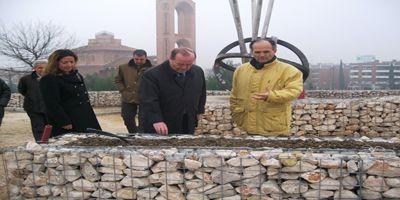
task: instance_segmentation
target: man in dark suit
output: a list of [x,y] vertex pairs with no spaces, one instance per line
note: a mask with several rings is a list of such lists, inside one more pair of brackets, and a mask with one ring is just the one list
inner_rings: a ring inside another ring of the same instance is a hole
[[169,60],[145,72],[142,79],[139,91],[140,108],[143,120],[142,125],[144,132],[150,133],[167,134],[193,134],[197,125],[197,121],[204,112],[204,108],[206,100],[206,86],[204,72],[199,66],[193,64],[196,58],[196,54],[192,49],[186,48],[177,48],[172,50]]
[[27,112],[31,122],[32,133],[36,141],[40,141],[42,132],[43,134],[44,127],[47,123],[45,112],[45,108],[41,93],[40,94],[39,82],[43,74],[43,72],[47,64],[47,60],[36,60],[34,64],[32,73],[22,77],[18,84],[18,90],[24,97],[23,109]]
[[10,99],[11,93],[11,91],[7,84],[0,78],[0,125],[1,127],[2,120],[4,116],[4,109],[7,105]]

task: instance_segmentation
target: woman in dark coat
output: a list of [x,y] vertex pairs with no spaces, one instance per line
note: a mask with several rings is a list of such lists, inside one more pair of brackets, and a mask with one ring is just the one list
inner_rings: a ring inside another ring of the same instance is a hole
[[46,75],[41,78],[40,83],[40,90],[42,94],[46,109],[46,113],[50,124],[53,126],[52,137],[64,134],[70,132],[86,132],[87,128],[101,129],[90,103],[87,90],[84,83],[82,75],[77,72],[76,63],[78,59],[75,53],[67,49],[60,49],[52,53],[49,57],[49,62],[45,70]]

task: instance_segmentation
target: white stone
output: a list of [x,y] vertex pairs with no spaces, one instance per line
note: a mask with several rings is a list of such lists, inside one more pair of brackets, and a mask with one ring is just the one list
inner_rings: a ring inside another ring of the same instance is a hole
[[370,176],[369,175],[367,179],[363,181],[363,187],[364,187],[370,190],[378,192],[383,192],[388,190],[389,188],[389,187],[386,183],[384,179],[385,178],[380,177]]
[[259,164],[259,161],[253,158],[244,158],[234,157],[236,158],[232,158],[227,161],[227,164],[231,166],[238,167],[244,167],[253,166]]
[[289,194],[296,194],[303,193],[307,191],[308,191],[308,184],[306,182],[297,180],[288,180],[284,182],[281,185],[282,190]]
[[386,184],[390,187],[394,187],[399,188],[400,186],[400,178],[386,178],[385,180]]
[[210,190],[205,191],[205,194],[210,195],[208,194],[221,193],[223,191],[231,190],[234,189],[232,185],[230,184],[225,184],[223,185],[218,185],[213,188],[209,189]]
[[301,195],[307,199],[313,199],[317,200],[318,198],[321,199],[327,199],[335,195],[333,191],[321,190],[311,189]]
[[185,184],[186,188],[190,190],[193,189],[201,187],[207,185],[207,183],[200,179],[195,179],[191,180],[185,181]]
[[342,199],[351,200],[357,200],[359,199],[358,196],[351,191],[347,190],[341,190],[340,192],[338,191],[335,192],[334,196],[334,200],[344,200]]
[[82,164],[86,162],[87,158],[82,157],[80,154],[81,153],[70,153],[66,154],[62,154],[59,158],[59,163],[63,165],[77,165]]
[[263,183],[261,187],[261,191],[263,194],[280,193],[282,192],[279,186],[275,180],[268,180],[268,181]]
[[352,176],[347,176],[343,178],[342,183],[343,187],[346,189],[351,190],[358,185],[358,182],[356,178]]
[[186,198],[186,200],[209,200],[209,199],[206,194],[205,196],[204,194],[199,192],[195,190],[190,190],[187,195]]
[[56,185],[61,185],[65,184],[66,181],[64,177],[60,171],[55,170],[51,168],[48,168],[47,172],[46,173],[46,174],[49,178],[48,183]]
[[206,156],[202,158],[203,160],[203,165],[206,167],[210,167],[214,168],[218,167],[223,166],[225,165],[225,161],[223,157],[221,157],[209,155],[210,156]]
[[297,161],[297,162],[294,166],[290,167],[283,167],[281,171],[284,172],[305,172],[312,171],[317,168],[317,166],[306,162]]
[[43,150],[42,146],[33,141],[29,141],[26,146],[26,150],[29,152],[38,152]]
[[327,175],[326,171],[322,169],[316,169],[316,170],[309,172],[302,173],[300,176],[304,179],[310,183],[318,183],[325,179]]
[[122,188],[122,186],[120,182],[100,182],[95,184],[99,184],[99,188],[107,190],[114,192]]
[[[68,192],[68,199],[86,199],[90,198],[91,194],[90,192],[75,191],[72,191]],[[62,196],[65,197],[66,199],[66,196]]]
[[79,179],[75,181],[72,184],[74,189],[78,191],[84,191],[86,192],[91,191],[95,191],[97,190],[97,186],[94,183],[84,179]]
[[[124,174],[123,170],[111,167],[101,167],[97,170],[101,173],[112,174],[116,173],[114,174]],[[125,165],[124,167],[126,168]]]
[[340,182],[339,181],[328,177],[321,181],[322,182],[310,184],[310,187],[314,189],[327,190],[339,190],[340,186]]
[[44,196],[50,196],[51,192],[51,187],[48,185],[44,186],[43,186],[37,189],[37,191],[36,191],[38,195],[43,197]]
[[230,150],[215,150],[215,154],[221,157],[226,158],[231,158],[236,156],[236,153],[234,151]]
[[[128,155],[125,155],[125,157],[123,161],[127,167],[137,170],[145,170],[151,167],[154,163],[153,159],[152,161],[151,159],[139,154],[132,154]],[[131,162],[132,160],[132,164]]]
[[382,197],[381,193],[379,192],[372,191],[367,189],[363,189],[361,193],[360,191],[360,196],[362,199],[373,200],[381,199]]
[[260,165],[256,165],[254,166],[248,167],[243,170],[243,178],[251,178],[257,176],[261,174],[264,174],[266,171],[265,167],[264,167]]
[[108,191],[104,190],[98,190],[94,192],[90,195],[93,197],[99,198],[102,199],[108,199],[112,197],[112,193]]
[[88,180],[93,182],[99,180],[100,178],[100,176],[96,169],[93,167],[91,163],[87,162],[82,165],[81,166],[81,170],[83,177]]
[[239,174],[227,172],[222,171],[218,170],[214,170],[211,174],[212,181],[219,184],[224,184],[239,180],[241,179],[241,176]]
[[162,161],[157,163],[151,167],[151,171],[154,173],[158,173],[167,171],[170,172],[177,171],[178,167],[180,167],[178,163],[176,162],[175,162]]
[[400,196],[400,188],[393,188],[383,193],[383,196],[387,198],[399,198]]
[[356,162],[357,161],[351,160],[347,162],[347,169],[349,173],[354,173],[358,171],[358,166]]
[[102,158],[100,162],[102,166],[106,167],[110,167],[119,166],[123,165],[123,163],[122,159],[115,155],[113,156],[106,156]]
[[64,173],[65,178],[68,182],[72,182],[76,180],[81,177],[81,173],[80,170],[66,170],[62,173]]
[[136,194],[138,190],[133,188],[124,188],[120,189],[116,192],[113,193],[112,196],[118,199],[136,199]]
[[330,168],[329,170],[328,168],[328,173],[331,178],[336,179],[340,177],[345,177],[350,175],[346,168]]
[[162,185],[158,190],[159,193],[165,198],[169,200],[185,200],[185,197],[181,190],[178,187],[174,186],[166,185]]
[[156,187],[146,187],[148,188],[144,188],[138,191],[137,192],[137,198],[140,199],[140,198],[145,199],[154,199],[154,197],[156,197],[158,193],[158,188]]
[[[207,183],[211,183],[213,182],[212,179],[211,175],[209,173],[203,172],[198,170],[198,171],[195,172],[195,176],[200,179],[206,182]],[[201,171],[201,168],[200,169]]]
[[272,168],[281,168],[281,164],[280,161],[274,158],[272,158],[268,159],[264,157],[260,159],[261,164],[264,166]]
[[149,180],[148,178],[132,178],[127,176],[121,180],[121,185],[129,187],[137,188],[141,188],[146,187],[150,185]]
[[103,174],[101,177],[101,181],[105,182],[110,181],[118,181],[124,178],[124,176],[123,175],[115,174]]
[[152,173],[148,170],[134,170],[130,168],[128,168],[123,170],[124,174],[125,174],[130,177],[146,177],[150,175]]
[[333,159],[335,160],[327,159],[321,159],[319,163],[319,166],[323,168],[335,168],[346,167],[346,161],[342,160]]
[[198,169],[202,166],[202,163],[198,161],[189,159],[186,159],[185,158],[184,163],[185,168],[186,168],[192,171],[196,171]]

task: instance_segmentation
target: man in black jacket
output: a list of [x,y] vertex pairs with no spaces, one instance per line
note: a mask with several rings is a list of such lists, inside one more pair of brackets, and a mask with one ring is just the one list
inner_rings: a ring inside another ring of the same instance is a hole
[[4,107],[6,107],[10,99],[11,95],[11,91],[7,84],[0,78],[0,125],[1,127],[2,120],[4,116]]
[[144,132],[150,133],[167,134],[193,134],[197,125],[197,122],[204,110],[206,99],[206,86],[204,72],[199,66],[193,64],[196,58],[195,52],[188,48],[177,48],[171,51],[169,59],[160,65],[146,71],[143,76],[139,91],[140,109],[142,113]]
[[33,73],[23,76],[20,80],[18,86],[18,90],[24,97],[23,109],[27,112],[31,122],[32,133],[36,141],[40,141],[42,132],[43,134],[44,126],[48,123],[45,114],[45,108],[41,93],[40,94],[39,82],[43,72],[47,64],[47,60],[39,60],[34,62]]

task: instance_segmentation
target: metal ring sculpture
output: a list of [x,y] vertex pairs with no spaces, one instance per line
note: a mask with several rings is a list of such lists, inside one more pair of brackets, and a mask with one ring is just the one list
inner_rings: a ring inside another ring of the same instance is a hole
[[[220,51],[215,60],[213,68],[214,73],[216,77],[222,88],[226,90],[230,90],[226,80],[221,71],[221,67],[225,69],[233,72],[236,68],[225,63],[223,60],[231,58],[252,58],[252,56],[248,54],[234,53],[227,53],[231,50],[239,45],[239,41],[235,41],[224,48]],[[298,69],[303,73],[303,81],[305,81],[309,74],[309,63],[306,57],[298,48],[291,44],[285,41],[277,39],[277,44],[285,47],[292,51],[300,60],[301,64],[286,59],[278,58],[281,61],[292,65]],[[249,37],[244,39],[244,43],[250,43],[253,39]]]

